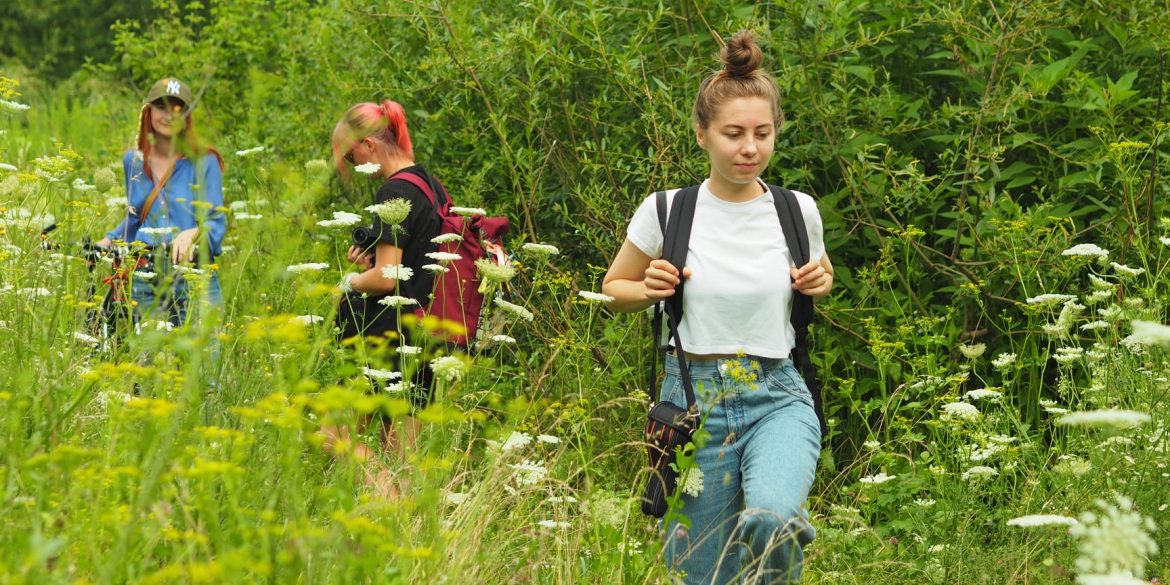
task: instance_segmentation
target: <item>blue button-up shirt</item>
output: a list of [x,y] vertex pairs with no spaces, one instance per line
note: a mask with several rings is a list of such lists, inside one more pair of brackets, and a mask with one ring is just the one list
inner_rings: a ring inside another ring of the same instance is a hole
[[[107,235],[111,240],[140,241],[148,244],[169,243],[176,232],[201,226],[201,233],[207,233],[211,256],[219,256],[226,227],[226,219],[223,211],[222,174],[217,157],[213,154],[207,154],[196,163],[186,158],[177,159],[173,172],[152,206],[148,217],[143,221],[135,213],[128,213],[126,219]],[[123,159],[129,206],[140,211],[154,187],[154,182],[143,172],[143,158],[137,150],[129,150]],[[165,236],[140,233],[139,227],[160,228],[175,228]],[[195,208],[192,201],[206,201],[211,208]]]

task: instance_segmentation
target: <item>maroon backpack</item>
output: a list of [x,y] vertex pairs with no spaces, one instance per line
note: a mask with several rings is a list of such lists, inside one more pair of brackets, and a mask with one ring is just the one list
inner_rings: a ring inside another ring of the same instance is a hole
[[502,217],[464,217],[451,212],[452,204],[450,195],[438,180],[434,179],[444,194],[444,200],[439,202],[431,185],[421,177],[405,171],[390,178],[404,180],[419,188],[429,198],[441,221],[440,234],[458,234],[463,239],[438,245],[438,251],[457,254],[461,257],[447,265],[448,272],[436,274],[433,287],[433,300],[429,305],[415,312],[420,316],[433,316],[463,325],[464,333],[456,333],[445,328],[441,330],[444,340],[468,346],[478,328],[485,296],[478,291],[481,283],[475,263],[479,259],[491,256],[496,263],[505,264],[508,258],[500,244],[500,237],[511,229],[509,221]]

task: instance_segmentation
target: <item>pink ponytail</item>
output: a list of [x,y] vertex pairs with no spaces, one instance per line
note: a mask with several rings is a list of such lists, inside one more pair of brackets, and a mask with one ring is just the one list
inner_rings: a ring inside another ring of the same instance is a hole
[[386,118],[386,125],[393,135],[399,148],[413,158],[412,144],[407,126],[404,108],[399,103],[389,100],[384,100],[381,106]]

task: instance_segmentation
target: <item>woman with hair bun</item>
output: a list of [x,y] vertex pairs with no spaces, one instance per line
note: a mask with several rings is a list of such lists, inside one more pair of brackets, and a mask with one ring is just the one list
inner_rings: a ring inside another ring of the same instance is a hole
[[[345,274],[341,285],[345,293],[338,308],[338,321],[342,338],[395,338],[400,328],[405,338],[389,340],[396,346],[424,345],[410,342],[410,329],[398,327],[398,310],[378,302],[392,296],[408,299],[401,311],[407,313],[429,304],[434,278],[423,266],[433,263],[426,255],[438,249],[432,240],[441,233],[441,219],[429,197],[410,180],[395,180],[409,173],[431,185],[436,197],[446,197],[446,193],[421,164],[416,163],[403,107],[397,102],[386,100],[380,103],[362,102],[349,108],[335,127],[332,138],[333,160],[343,174],[349,174],[347,164],[372,170],[367,177],[382,182],[377,192],[375,204],[399,200],[409,203],[409,213],[398,225],[386,225],[377,214],[370,229],[376,241],[369,248],[350,246],[347,258],[363,271]],[[383,450],[394,449],[401,455],[412,444],[419,429],[417,419],[411,416],[403,417],[401,429],[388,417],[382,416],[380,437]],[[397,496],[390,473],[380,462],[380,456],[363,443],[354,443],[353,454],[367,462],[366,483],[386,496]],[[415,409],[425,408],[433,392],[433,374],[423,362],[410,380],[396,382]],[[343,427],[322,428],[328,450],[332,453],[338,440],[349,440],[349,430]],[[402,265],[397,280],[386,277],[382,269]],[[392,353],[390,366],[401,375],[400,353]]]
[[[674,520],[666,527],[666,560],[673,574],[689,584],[724,584],[750,578],[752,583],[787,583],[799,581],[804,557],[802,549],[816,535],[804,509],[820,452],[821,427],[811,394],[793,361],[796,338],[790,319],[795,295],[823,298],[832,288],[833,270],[824,246],[822,221],[814,199],[794,191],[808,236],[809,262],[797,267],[782,230],[772,189],[760,179],[772,156],[782,118],[779,88],[771,75],[759,69],[764,56],[750,31],[739,31],[722,50],[723,69],[702,81],[693,110],[697,141],[710,157],[710,176],[697,189],[686,266],[680,271],[663,258],[664,239],[655,194],[645,199],[632,218],[625,241],[604,279],[603,292],[615,299],[608,306],[622,312],[642,311],[674,295],[677,286],[686,281],[678,332],[685,355],[668,355],[659,398],[686,409],[679,359],[684,358],[709,437],[693,458],[699,470],[686,483],[680,513],[692,521],[689,529]],[[678,191],[667,191],[667,214]]]

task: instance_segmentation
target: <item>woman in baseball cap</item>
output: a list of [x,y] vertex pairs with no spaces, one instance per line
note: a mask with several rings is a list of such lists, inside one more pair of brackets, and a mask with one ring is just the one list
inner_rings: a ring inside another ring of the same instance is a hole
[[[142,107],[135,147],[124,154],[123,163],[128,200],[127,215],[100,243],[107,246],[116,241],[166,246],[166,254],[154,256],[165,265],[146,271],[141,269],[133,274],[156,273],[154,278],[132,277],[132,296],[140,313],[151,313],[163,305],[169,308],[168,314],[158,316],[175,324],[186,322],[189,282],[170,268],[195,260],[196,241],[208,252],[207,262],[219,254],[226,229],[222,188],[223,159],[212,146],[199,138],[192,109],[194,104],[190,87],[174,77],[159,79],[150,89]],[[213,306],[222,305],[222,295],[217,275],[212,271],[201,289]]]

